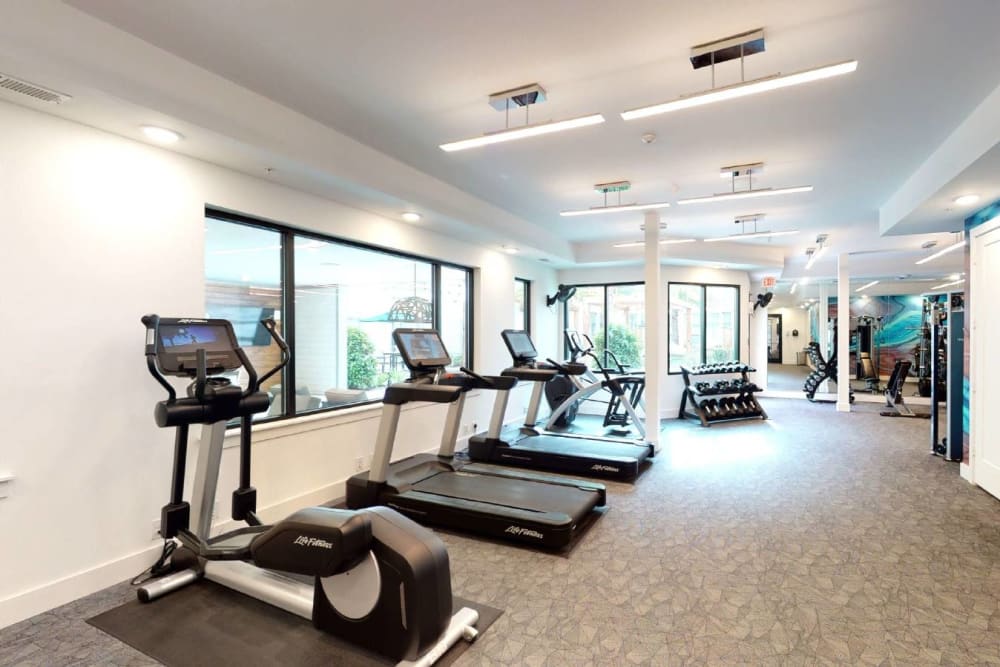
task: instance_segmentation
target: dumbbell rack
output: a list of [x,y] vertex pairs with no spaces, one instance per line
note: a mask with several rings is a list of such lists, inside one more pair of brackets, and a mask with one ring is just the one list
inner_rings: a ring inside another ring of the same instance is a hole
[[[760,389],[749,380],[747,374],[756,370],[748,365],[735,362],[721,367],[715,366],[680,367],[685,385],[677,418],[697,418],[705,428],[716,422],[769,418],[753,394]],[[742,380],[742,387],[722,390],[699,391],[691,382],[691,376],[726,375],[739,374]]]

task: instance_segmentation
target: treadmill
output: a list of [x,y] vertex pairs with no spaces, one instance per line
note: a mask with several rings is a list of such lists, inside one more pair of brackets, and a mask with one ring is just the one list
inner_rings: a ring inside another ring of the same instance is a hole
[[[508,441],[502,438],[501,433],[510,390],[498,388],[498,394],[488,431],[483,435],[474,436],[469,443],[469,457],[475,461],[556,471],[566,473],[630,481],[637,477],[644,461],[654,455],[653,444],[569,434],[541,432],[528,426],[521,429],[519,436]],[[561,373],[583,374],[583,364],[560,364],[549,360],[549,364],[536,362],[537,352],[527,332],[518,330],[505,330],[502,334],[515,364],[502,372],[502,377],[510,377],[535,383],[528,408],[529,422],[533,423],[531,416],[537,413],[544,384]]]
[[[461,373],[446,373],[444,368],[452,362],[437,331],[426,329],[396,329],[392,336],[412,376],[408,382],[391,385],[386,391],[371,471],[353,475],[347,482],[346,504],[351,510],[380,504],[388,506],[419,522],[552,549],[568,546],[595,508],[606,504],[605,487],[599,483],[511,470],[503,467],[471,463],[462,465],[454,460],[454,450],[466,392],[472,389],[494,389],[506,395],[517,381],[514,377],[482,377],[463,368]],[[413,402],[428,402],[449,404],[448,415],[438,454],[419,454],[390,463],[402,405]]]

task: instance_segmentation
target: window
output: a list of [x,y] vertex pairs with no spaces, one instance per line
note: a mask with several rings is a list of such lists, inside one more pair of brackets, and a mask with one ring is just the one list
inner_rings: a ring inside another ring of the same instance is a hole
[[739,305],[740,291],[738,286],[682,283],[670,283],[668,290],[669,373],[678,373],[683,366],[739,360]]
[[[259,323],[264,317],[273,317],[282,330],[283,296],[281,234],[275,231],[208,218],[205,224],[205,313],[207,317],[227,319],[232,322],[239,343],[255,367],[262,373],[276,365],[280,359],[280,350],[268,333]],[[281,389],[284,375],[283,371],[268,380],[261,389],[271,394],[273,398],[270,410],[254,417],[259,418],[284,414],[284,403]],[[233,381],[246,381],[234,376]]]
[[641,369],[645,362],[645,291],[642,283],[578,286],[575,294],[566,302],[564,314],[567,329],[587,334],[593,340],[596,352],[601,362],[607,364],[614,362],[601,356],[605,349],[611,350],[622,364],[633,369]]
[[438,328],[455,365],[471,365],[471,273],[468,269],[316,235],[303,235],[286,228],[209,210],[206,222],[206,309],[210,316],[231,319],[254,366],[262,372],[277,363],[278,351],[255,324],[263,316],[274,315],[291,348],[293,357],[283,373],[273,378],[264,389],[276,397],[266,417],[283,417],[381,400],[386,385],[408,378],[409,373],[392,341],[392,331],[398,327]]
[[526,331],[530,333],[530,281],[519,278],[515,278],[514,283],[514,316],[512,328]]

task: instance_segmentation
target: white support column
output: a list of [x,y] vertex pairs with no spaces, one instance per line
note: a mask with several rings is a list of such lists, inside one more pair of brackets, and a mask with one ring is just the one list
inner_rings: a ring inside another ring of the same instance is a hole
[[[817,308],[818,340],[823,358],[828,360],[831,355],[830,348],[830,337],[828,324],[829,316],[829,285],[825,282],[820,282]],[[823,381],[819,388],[818,393],[830,393],[829,381]]]
[[660,217],[655,211],[647,211],[644,216],[645,230],[644,267],[646,326],[645,332],[646,370],[645,402],[646,440],[653,445],[655,453],[660,451],[660,399],[667,370],[666,319],[664,315],[664,301],[662,294],[659,235]]
[[841,253],[838,259],[838,274],[837,297],[838,301],[837,336],[837,348],[836,352],[838,361],[837,381],[838,395],[836,409],[840,412],[851,412],[850,395],[850,372],[851,368],[849,352],[850,344],[850,297],[849,256],[845,253]]
[[757,385],[766,390],[767,384],[768,358],[767,352],[768,318],[768,307],[754,309],[753,302],[756,293],[751,289],[751,300],[747,306],[750,310],[748,341],[749,364],[756,369],[756,373],[751,374],[751,378]]

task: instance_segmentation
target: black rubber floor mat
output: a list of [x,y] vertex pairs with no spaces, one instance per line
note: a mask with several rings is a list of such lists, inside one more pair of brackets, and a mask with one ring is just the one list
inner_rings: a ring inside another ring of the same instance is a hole
[[[295,665],[304,667],[338,665],[354,667],[392,665],[392,661],[319,631],[308,621],[252,598],[207,581],[201,581],[148,604],[133,601],[89,619],[88,623],[107,633],[169,667]],[[503,614],[501,610],[455,597],[453,608],[470,607],[479,612],[478,631],[482,633]],[[470,644],[459,640],[437,664],[443,666],[451,664]]]

